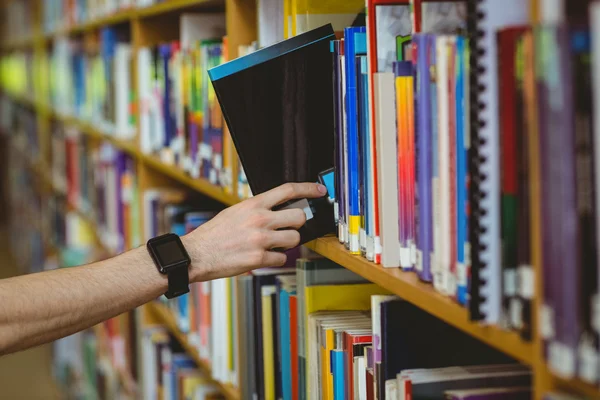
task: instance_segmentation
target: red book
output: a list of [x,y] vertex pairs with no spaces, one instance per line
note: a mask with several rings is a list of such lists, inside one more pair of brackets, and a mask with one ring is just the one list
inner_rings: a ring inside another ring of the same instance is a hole
[[[456,72],[455,68],[456,60],[456,42],[449,42],[449,50],[450,57],[448,61],[448,96],[449,102],[448,106],[449,112],[449,163],[450,169],[449,174],[450,180],[449,184],[450,214],[450,271],[454,282],[458,282],[457,265],[458,258],[457,239],[457,180],[455,180],[457,167],[456,128]],[[451,297],[457,299],[457,291],[451,292]],[[456,284],[452,287],[456,288]]]
[[367,400],[374,400],[374,386],[375,382],[374,381],[373,370],[371,369],[367,369],[366,372],[366,382]]
[[501,182],[501,227],[502,249],[502,301],[504,317],[509,321],[511,300],[516,296],[516,278],[518,259],[517,255],[518,241],[518,187],[519,183],[518,166],[518,139],[517,114],[516,57],[517,44],[519,39],[527,29],[526,27],[508,27],[498,31],[497,36],[498,53],[499,99],[499,131],[501,156],[500,160]]
[[348,331],[344,332],[343,341],[344,350],[347,358],[346,363],[346,399],[350,400],[354,400],[354,366],[353,364],[355,356],[360,356],[364,354],[364,346],[372,343],[372,333],[365,333]]
[[292,400],[298,400],[299,394],[299,376],[298,353],[298,336],[297,300],[297,295],[290,295],[289,300],[290,313],[291,353],[290,355],[291,365],[292,393]]

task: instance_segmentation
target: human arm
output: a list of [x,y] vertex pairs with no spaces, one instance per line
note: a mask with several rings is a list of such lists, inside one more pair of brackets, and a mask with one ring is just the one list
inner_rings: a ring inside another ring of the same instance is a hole
[[[6,354],[49,342],[87,328],[155,299],[167,291],[167,277],[159,273],[144,246],[111,258],[84,266],[44,272],[0,280],[0,354]],[[312,198],[321,197],[326,193],[323,186],[310,183],[297,183],[284,185],[235,205],[221,212],[213,219],[181,239],[192,260],[190,271],[190,283],[237,275],[259,267],[284,265],[286,258],[285,254],[270,250],[276,248],[290,249],[298,245],[301,236],[296,230],[305,223],[304,211],[295,209],[291,210],[271,211],[274,206],[296,198]]]

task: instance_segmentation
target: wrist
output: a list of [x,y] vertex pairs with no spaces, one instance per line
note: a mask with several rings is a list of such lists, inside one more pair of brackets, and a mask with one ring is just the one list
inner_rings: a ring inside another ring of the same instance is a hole
[[198,232],[194,232],[185,235],[180,238],[191,260],[191,264],[189,270],[189,275],[190,283],[203,281],[208,279],[207,275],[210,268],[209,259],[205,250],[205,242],[200,238],[198,238]]

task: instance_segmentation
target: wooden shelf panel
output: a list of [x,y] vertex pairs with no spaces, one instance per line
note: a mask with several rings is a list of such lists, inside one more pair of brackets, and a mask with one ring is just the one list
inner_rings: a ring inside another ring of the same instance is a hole
[[221,0],[170,0],[158,4],[143,8],[140,8],[135,11],[135,17],[142,18],[158,16],[164,14],[182,10],[193,7],[202,6],[212,6],[225,3]]
[[12,40],[4,41],[2,44],[2,49],[6,51],[21,50],[29,49],[33,47],[36,41],[36,37],[32,36],[30,37],[20,38],[16,38]]
[[566,379],[556,376],[545,366],[543,366],[542,371],[538,371],[538,374],[543,374],[550,387],[570,393],[588,397],[591,399],[600,399],[600,388],[589,383],[585,382],[578,378],[574,379]]
[[[224,0],[172,0],[141,8],[136,8],[126,9],[110,15],[80,24],[60,29],[55,32],[44,35],[43,40],[51,40],[59,36],[64,36],[83,33],[95,30],[105,26],[116,25],[129,22],[135,19],[141,19],[159,16],[164,14],[176,12],[195,7],[214,7],[224,4]],[[36,41],[34,38],[26,40],[32,44]]]
[[57,113],[52,113],[54,118],[66,124],[76,126],[83,133],[98,140],[105,140],[111,143],[116,147],[130,154],[152,169],[177,181],[186,186],[218,201],[226,205],[232,205],[237,203],[241,200],[235,196],[226,192],[222,187],[214,185],[202,178],[192,178],[184,171],[177,167],[165,164],[155,156],[142,153],[134,142],[130,142],[118,139],[113,136],[104,134],[86,123],[74,118],[61,115]]
[[225,192],[224,188],[212,184],[204,178],[192,178],[184,171],[177,167],[164,164],[158,158],[154,156],[144,154],[140,154],[142,161],[151,168],[179,182],[188,187],[206,195],[226,205],[232,205],[238,203],[240,200],[236,197]]
[[[201,359],[198,351],[188,340],[187,336],[180,331],[172,314],[168,308],[163,305],[155,303],[148,303],[146,306],[163,325],[175,336],[186,352],[196,363],[201,370],[208,376],[212,377],[212,373],[211,366]],[[213,381],[220,389],[225,398],[229,400],[240,400],[240,393],[238,389],[229,384],[225,384],[217,381]]]
[[334,236],[315,240],[307,244],[307,247],[388,290],[451,325],[516,359],[522,363],[530,366],[534,364],[534,357],[533,344],[522,340],[517,333],[505,331],[495,326],[484,326],[470,321],[467,309],[435,291],[432,285],[420,281],[415,273],[403,272],[399,268],[387,269],[368,261],[361,257],[350,254],[339,242]]

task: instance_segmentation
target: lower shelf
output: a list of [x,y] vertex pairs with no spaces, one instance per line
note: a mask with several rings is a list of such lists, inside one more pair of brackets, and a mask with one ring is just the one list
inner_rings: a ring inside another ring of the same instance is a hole
[[431,284],[422,282],[414,273],[402,271],[398,268],[385,268],[368,261],[360,256],[351,255],[335,236],[318,239],[305,245],[310,249],[339,264],[424,310],[451,325],[510,356],[522,363],[531,366],[534,362],[534,353],[532,343],[522,340],[518,333],[504,330],[496,326],[486,326],[470,321],[467,309],[450,299],[435,291]]
[[[167,327],[167,328],[176,338],[185,350],[188,355],[193,359],[201,370],[208,376],[212,376],[211,366],[200,358],[198,350],[189,341],[186,335],[180,331],[174,318],[168,308],[162,305],[154,303],[150,303],[146,305],[156,318],[158,320]],[[214,381],[226,399],[231,400],[240,400],[240,393],[238,389],[229,384],[224,384],[218,381]]]

